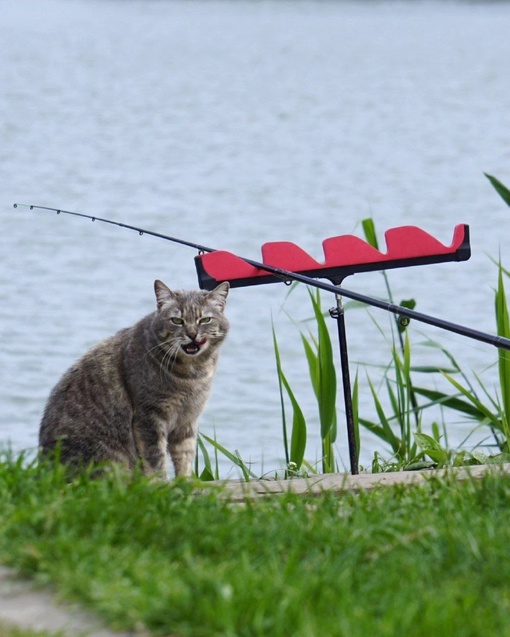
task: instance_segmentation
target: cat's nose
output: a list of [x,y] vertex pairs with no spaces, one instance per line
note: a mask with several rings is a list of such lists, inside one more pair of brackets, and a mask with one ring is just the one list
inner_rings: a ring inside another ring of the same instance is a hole
[[186,334],[193,342],[195,340],[198,334],[198,330],[188,330],[187,329]]

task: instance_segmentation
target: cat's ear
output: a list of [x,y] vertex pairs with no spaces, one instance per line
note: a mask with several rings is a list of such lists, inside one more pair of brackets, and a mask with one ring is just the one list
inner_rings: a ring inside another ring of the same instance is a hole
[[230,286],[229,282],[222,282],[213,290],[209,294],[209,298],[218,306],[221,311],[223,311],[225,307],[227,297],[229,292]]
[[159,280],[155,280],[154,284],[154,288],[156,296],[158,310],[170,302],[175,298],[173,293],[163,282]]

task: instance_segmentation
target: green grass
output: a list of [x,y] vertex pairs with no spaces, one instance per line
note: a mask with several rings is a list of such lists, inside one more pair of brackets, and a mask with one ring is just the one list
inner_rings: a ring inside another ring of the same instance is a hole
[[473,637],[510,634],[510,479],[499,475],[457,485],[453,478],[430,480],[424,487],[386,488],[375,492],[337,497],[327,494],[315,499],[290,495],[239,505],[230,504],[214,491],[193,496],[191,483],[178,481],[169,485],[115,474],[92,482],[85,476],[67,485],[60,469],[38,468],[7,457],[0,465],[0,561],[43,583],[52,583],[62,597],[80,600],[116,628],[145,628],[158,635],[202,636],[347,637],[404,635]]
[[63,637],[63,633],[51,633],[47,632],[35,631],[24,629],[18,628],[8,625],[0,623],[0,637]]

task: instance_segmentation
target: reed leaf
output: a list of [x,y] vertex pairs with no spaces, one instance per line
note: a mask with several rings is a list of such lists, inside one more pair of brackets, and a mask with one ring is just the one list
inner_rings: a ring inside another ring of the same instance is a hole
[[505,202],[510,207],[510,190],[495,177],[486,173],[484,173],[494,188]]
[[365,236],[367,241],[370,245],[376,249],[379,249],[376,231],[374,222],[372,218],[366,218],[362,220],[362,225]]
[[[505,350],[498,350],[498,362],[500,386],[503,411],[503,417],[505,429],[508,429],[508,425],[510,413],[510,358],[509,353]],[[502,271],[501,267],[499,267],[498,278],[498,284],[495,296],[495,306],[497,329],[498,335],[506,338],[510,338],[510,322]]]
[[204,468],[199,475],[198,468],[198,453],[197,458],[196,473],[200,480],[205,481],[211,481],[219,479],[219,474],[218,465],[216,462],[216,469],[214,469],[207,449],[203,441],[200,435],[197,440],[198,448],[202,454],[204,462]]
[[306,447],[307,437],[307,428],[305,419],[303,413],[285,376],[286,375],[282,375],[282,382],[287,392],[293,408],[293,422],[291,435],[290,454],[290,462],[294,462],[299,470],[303,461]]
[[[395,435],[388,419],[385,413],[380,400],[379,399],[378,394],[369,377],[368,380],[369,387],[374,401],[374,405],[376,409],[377,415],[381,424],[381,429],[377,428],[380,433],[379,436],[389,444],[395,454],[398,454],[402,445],[401,440]],[[364,420],[360,419],[360,424],[365,424]]]
[[432,460],[440,465],[444,465],[448,463],[450,456],[447,450],[442,447],[437,440],[427,434],[415,432],[414,437],[416,442],[424,454],[428,455]]
[[279,391],[282,422],[282,429],[284,449],[286,464],[288,465],[290,461],[288,442],[287,422],[286,418],[285,403],[283,391],[282,372],[281,358],[275,330],[274,323],[272,323],[272,328],[273,344],[277,370],[277,375]]
[[[416,300],[412,298],[410,299],[405,299],[400,301],[399,306],[412,310],[414,310],[416,306]],[[396,321],[399,333],[402,334],[406,331],[407,325],[401,321],[398,316]]]
[[[273,337],[275,356],[276,360],[282,410],[285,452],[286,454],[286,464],[295,463],[297,471],[301,467],[304,457],[307,439],[307,428],[306,421],[301,408],[290,385],[281,365],[281,359],[275,331],[273,325]],[[293,415],[290,446],[290,452],[288,447],[288,443],[286,422],[283,390],[284,388],[292,405]]]
[[430,374],[435,374],[443,372],[452,374],[457,372],[458,370],[454,368],[445,367],[437,366],[428,366],[426,365],[422,366],[416,365],[411,366],[411,372],[416,372]]
[[391,445],[391,441],[389,440],[387,432],[384,427],[374,422],[361,417],[358,418],[358,423],[382,440],[387,443]]
[[483,415],[483,418],[495,428],[501,431],[506,435],[505,428],[500,419],[496,414],[485,406],[477,397],[473,395],[471,391],[463,386],[453,378],[447,374],[443,374],[446,379],[464,396],[478,409],[479,413]]
[[320,397],[320,368],[318,355],[305,335],[301,334],[302,341],[308,365],[310,379],[317,401]]
[[401,406],[399,403],[398,397],[392,387],[392,383],[390,382],[389,378],[386,378],[386,386],[392,410],[395,417],[398,420],[401,431],[402,431],[401,412]]
[[336,375],[336,371],[333,358],[333,353],[331,341],[328,329],[321,308],[319,291],[315,294],[309,290],[309,293],[313,308],[317,324],[318,336],[318,348],[317,352],[318,364],[318,391],[317,395],[321,428],[321,438],[324,440],[334,425],[336,414],[336,394],[337,390]]
[[359,417],[359,391],[358,372],[356,375],[353,386],[352,391],[352,404],[353,422],[357,457],[356,459],[359,466],[360,450],[360,443],[361,445],[360,435],[359,424],[360,426]]
[[475,377],[479,384],[483,393],[496,413],[501,414],[502,411],[500,402],[498,400],[498,396],[491,394],[477,374],[473,372]]
[[408,461],[416,455],[416,445],[412,436],[411,427],[411,416],[414,412],[416,422],[416,426],[419,430],[421,424],[417,409],[417,405],[414,392],[414,388],[411,377],[411,349],[408,332],[405,332],[404,346],[403,375],[403,386],[402,390],[404,395],[404,408],[406,431],[406,451]]
[[[485,418],[485,414],[481,410],[474,406],[472,402],[467,402],[457,397],[437,390],[433,390],[426,388],[416,387],[415,385],[414,392],[427,398],[431,401],[430,407],[435,404],[448,407],[464,414],[472,418],[480,421]],[[450,375],[444,372],[444,376],[448,376]]]

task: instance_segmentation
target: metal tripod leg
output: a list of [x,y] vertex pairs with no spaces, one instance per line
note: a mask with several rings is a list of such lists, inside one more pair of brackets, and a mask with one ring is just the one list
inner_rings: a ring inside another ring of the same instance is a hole
[[345,314],[342,302],[342,297],[337,294],[336,297],[337,306],[330,310],[330,314],[337,322],[343,388],[349,451],[351,474],[356,476],[359,472],[358,463],[358,454],[354,423],[348,356],[345,323]]

